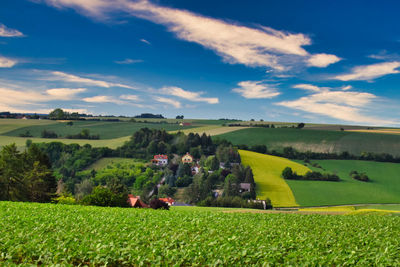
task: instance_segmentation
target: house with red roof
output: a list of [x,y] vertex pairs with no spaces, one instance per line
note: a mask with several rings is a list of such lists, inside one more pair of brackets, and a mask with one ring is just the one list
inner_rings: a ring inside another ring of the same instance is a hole
[[175,200],[169,197],[167,198],[160,198],[158,199],[166,203],[170,206],[172,206],[175,202]]
[[138,208],[147,208],[148,206],[148,205],[144,203],[144,202],[140,200],[140,196],[136,196],[136,197],[131,194],[129,194],[128,197],[128,202],[131,207]]
[[160,155],[155,155],[151,162],[156,165],[159,166],[164,166],[168,165],[168,156],[166,155],[158,154]]

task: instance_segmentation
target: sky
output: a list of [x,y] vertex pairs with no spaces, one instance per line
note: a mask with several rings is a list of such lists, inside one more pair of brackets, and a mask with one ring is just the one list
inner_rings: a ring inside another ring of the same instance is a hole
[[385,126],[400,126],[400,29],[398,21],[400,2],[395,0],[380,1],[358,0],[349,1],[291,0],[245,0],[196,1],[170,0],[1,0],[0,8],[0,111],[28,113],[47,113],[57,107],[68,111],[100,115],[120,115],[131,116],[143,113],[161,114],[171,118],[181,114],[187,118],[232,119],[320,123]]

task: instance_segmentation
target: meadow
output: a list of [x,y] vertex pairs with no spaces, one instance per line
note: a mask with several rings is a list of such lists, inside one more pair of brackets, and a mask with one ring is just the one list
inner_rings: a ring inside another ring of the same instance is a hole
[[354,132],[346,131],[336,131],[312,129],[273,128],[248,128],[218,135],[218,137],[231,141],[234,144],[245,144],[249,146],[263,144],[267,146],[269,150],[275,150],[280,151],[285,147],[291,146],[299,151],[309,151],[326,153],[329,152],[334,152],[338,153],[346,151],[355,155],[359,155],[363,152],[388,153],[396,156],[400,156],[400,135],[375,133]]
[[110,157],[106,157],[100,159],[85,169],[86,170],[93,170],[97,171],[106,168],[108,165],[113,164],[133,164],[140,163],[144,164],[149,163],[143,160],[142,160],[127,158]]
[[[336,173],[342,181],[338,182],[318,181],[310,181],[288,180],[286,181],[289,185],[293,193],[298,204],[302,206],[336,205],[349,204],[369,204],[400,203],[400,164],[354,160],[313,160],[310,162],[319,164],[322,168],[315,168],[309,164],[306,166],[315,171],[323,172]],[[363,182],[350,178],[349,173],[354,170],[361,172],[365,172],[371,180],[370,182]]]
[[400,264],[399,246],[400,224],[400,216],[353,216],[249,213],[230,213],[222,212],[217,209],[175,208],[169,211],[143,209],[115,208],[29,203],[0,202],[0,264],[42,265],[139,266],[159,265],[190,266],[220,265],[229,266],[260,265],[304,265],[335,266],[339,265],[380,266],[396,266]]
[[273,206],[276,207],[293,207],[298,205],[291,189],[286,182],[280,175],[285,167],[290,167],[299,174],[305,174],[310,169],[298,163],[289,160],[285,158],[262,154],[243,150],[239,150],[239,151],[243,165],[247,165],[251,167],[254,175],[254,179],[256,183],[256,193],[258,199],[263,199],[270,198]]

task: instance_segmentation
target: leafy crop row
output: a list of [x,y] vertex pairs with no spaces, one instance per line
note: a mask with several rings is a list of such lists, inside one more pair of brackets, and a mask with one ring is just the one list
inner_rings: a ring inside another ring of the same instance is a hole
[[210,209],[174,209],[170,211],[54,205],[50,204],[0,202],[0,263],[82,265],[134,266],[141,265],[196,265],[281,265],[320,265],[324,266],[349,265],[372,266],[370,265],[395,266],[400,265],[400,239],[400,217],[392,216],[339,216],[278,214],[225,213]]

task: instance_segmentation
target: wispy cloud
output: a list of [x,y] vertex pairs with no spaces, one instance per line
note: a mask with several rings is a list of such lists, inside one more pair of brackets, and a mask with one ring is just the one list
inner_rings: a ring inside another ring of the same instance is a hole
[[72,83],[76,83],[89,86],[94,86],[107,88],[114,87],[118,87],[131,89],[135,89],[137,88],[131,86],[119,83],[110,82],[102,80],[95,79],[84,77],[79,76],[58,71],[52,71],[49,76],[44,79],[51,80],[62,81]]
[[120,98],[124,100],[134,101],[138,101],[141,99],[136,95],[121,95]]
[[126,104],[125,102],[119,99],[114,97],[115,96],[98,95],[96,96],[88,97],[81,99],[85,102],[92,103],[107,103],[122,104]]
[[335,63],[339,62],[342,59],[335,55],[322,53],[320,54],[315,54],[310,57],[307,61],[307,65],[310,66],[323,68]]
[[151,44],[148,40],[144,39],[140,39],[140,41],[148,45],[152,45]]
[[[253,67],[265,67],[280,71],[288,70],[294,62],[299,63],[309,58],[312,66],[323,67],[338,61],[338,57],[326,54],[311,55],[303,47],[311,44],[311,40],[307,35],[300,33],[291,33],[262,26],[256,27],[250,27],[239,24],[200,15],[189,11],[161,6],[145,0],[134,1],[124,0],[116,1],[94,0],[90,1],[68,0],[42,0],[48,4],[58,8],[67,7],[75,9],[85,15],[98,19],[107,19],[109,15],[122,12],[166,26],[169,31],[174,33],[180,39],[198,44],[217,53],[226,62],[233,64],[242,64]],[[142,42],[149,43],[142,38]]]
[[181,108],[182,106],[180,102],[172,99],[163,97],[155,96],[154,99],[155,100],[158,102],[167,104],[172,106],[176,108]]
[[[347,91],[332,91],[329,87],[324,87],[324,90],[310,90],[311,94],[292,101],[284,101],[276,103],[276,105],[282,106],[315,114],[325,116],[343,121],[366,124],[381,125],[398,124],[398,122],[391,121],[378,118],[371,116],[364,115],[365,109],[375,101],[378,97],[373,94],[363,92]],[[304,86],[295,88],[299,88],[304,89]]]
[[400,71],[396,69],[400,67],[400,61],[395,61],[391,62],[386,62],[369,65],[358,66],[353,68],[349,74],[344,74],[335,76],[332,78],[343,81],[360,80],[371,80],[390,74],[395,74],[400,73]]
[[244,97],[248,99],[259,99],[272,98],[277,96],[280,95],[280,94],[274,86],[264,83],[261,81],[242,81],[237,84],[241,87],[237,88],[235,88],[231,91],[241,94]]
[[140,63],[144,61],[140,59],[130,59],[129,58],[119,61],[113,61],[117,64],[126,65],[137,63]]
[[0,68],[10,68],[16,65],[18,62],[17,60],[8,58],[1,56],[0,57]]
[[24,35],[23,33],[15,29],[12,29],[7,27],[3,24],[0,23],[0,37],[23,37]]
[[181,88],[172,86],[168,86],[160,89],[159,92],[162,94],[171,95],[179,97],[193,102],[205,102],[209,104],[218,104],[220,99],[216,98],[211,98],[203,97],[201,96],[205,93],[203,92],[197,92],[187,91]]

